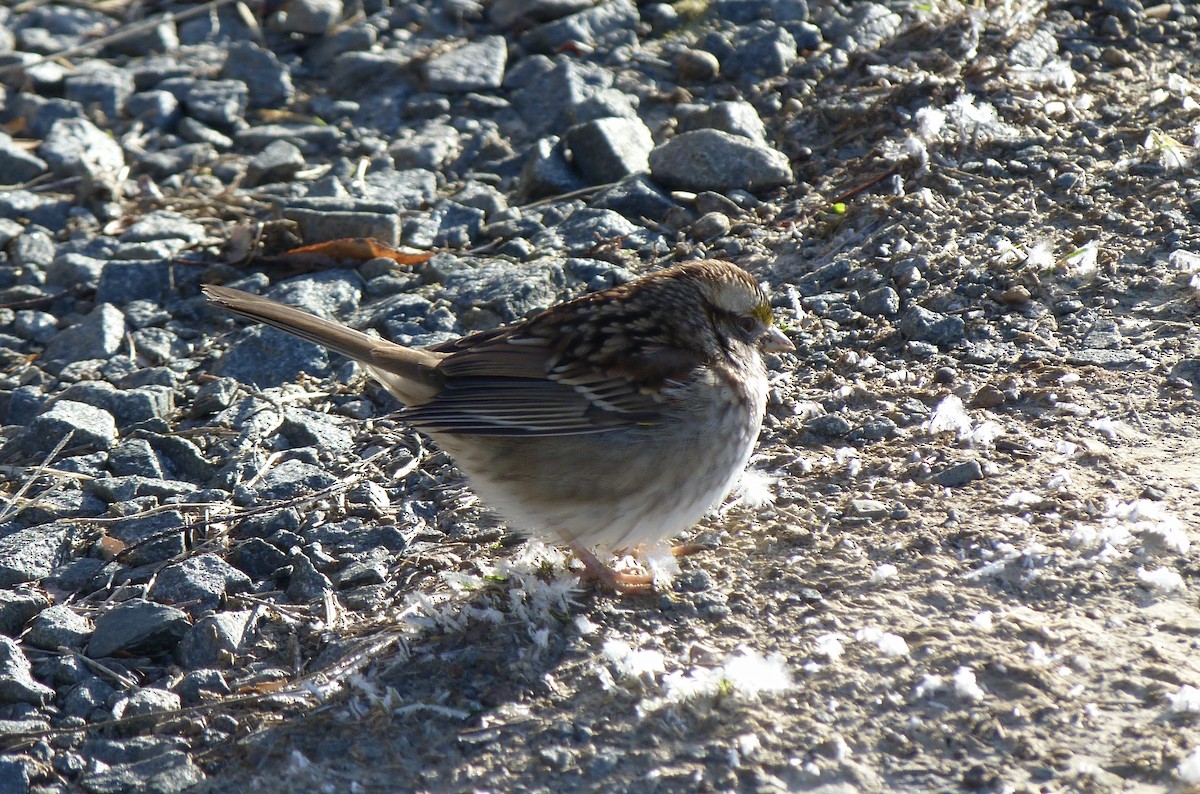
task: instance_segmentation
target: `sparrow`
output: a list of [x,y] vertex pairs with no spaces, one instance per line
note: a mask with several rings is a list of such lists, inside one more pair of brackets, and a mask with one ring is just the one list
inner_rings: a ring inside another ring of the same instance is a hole
[[518,323],[474,333],[424,350],[403,346],[257,295],[213,284],[202,288],[210,301],[234,314],[269,325],[352,358],[405,406],[397,416],[429,437],[452,457],[478,495],[518,533],[571,548],[583,564],[586,575],[626,594],[651,590],[652,575],[615,571],[601,557],[668,540],[692,526],[736,485],[756,443],[765,411],[768,383],[763,353],[795,351],[794,345],[774,324],[767,293],[744,269],[723,261],[706,261],[670,267],[630,282],[561,303]]

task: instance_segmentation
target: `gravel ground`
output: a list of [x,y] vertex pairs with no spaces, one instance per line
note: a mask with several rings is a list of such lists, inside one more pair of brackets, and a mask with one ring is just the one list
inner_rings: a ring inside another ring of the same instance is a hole
[[[1200,188],[1194,146],[1200,145],[1200,20],[1188,3],[852,2],[505,0],[292,0],[263,7],[217,1],[205,5],[9,3],[0,13],[0,402],[0,792],[450,791],[1186,791],[1200,786],[1200,613],[1196,600],[1200,465]],[[511,536],[471,494],[449,458],[389,415],[397,406],[353,364],[267,329],[247,328],[206,305],[199,284],[230,283],[420,346],[492,326],[670,263],[709,257],[735,260],[766,281],[798,353],[770,361],[773,390],[759,449],[736,495],[687,536],[705,547],[647,597],[620,597],[578,585],[568,556]]]

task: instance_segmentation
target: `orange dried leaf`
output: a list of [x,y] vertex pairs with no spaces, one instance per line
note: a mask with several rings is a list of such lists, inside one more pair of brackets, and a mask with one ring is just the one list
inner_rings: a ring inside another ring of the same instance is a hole
[[302,257],[323,256],[335,260],[345,260],[366,261],[376,258],[386,258],[391,259],[402,265],[411,265],[426,262],[433,256],[433,252],[396,248],[369,238],[343,238],[337,240],[327,241],[288,250],[283,256],[298,256]]

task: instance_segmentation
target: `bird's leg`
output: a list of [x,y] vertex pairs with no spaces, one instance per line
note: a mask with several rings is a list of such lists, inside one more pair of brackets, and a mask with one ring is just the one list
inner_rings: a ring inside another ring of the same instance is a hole
[[647,594],[653,592],[653,576],[649,574],[632,574],[615,571],[599,559],[588,549],[576,546],[573,550],[585,568],[584,578],[596,580],[616,591],[626,595]]

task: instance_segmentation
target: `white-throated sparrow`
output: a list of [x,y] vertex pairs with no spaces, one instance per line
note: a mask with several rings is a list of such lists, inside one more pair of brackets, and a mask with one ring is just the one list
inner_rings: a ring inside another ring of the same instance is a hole
[[404,347],[259,296],[224,287],[205,286],[208,298],[231,312],[273,326],[356,359],[406,406],[399,416],[429,436],[455,459],[485,503],[497,510],[515,531],[572,547],[591,573],[622,592],[647,588],[650,578],[615,572],[595,556],[672,538],[694,524],[735,486],[756,442],[765,410],[767,378],[761,351],[794,351],[794,345],[773,325],[767,295],[748,273],[733,264],[711,261],[668,268],[640,279],[559,304],[523,322],[470,335],[426,350]]

